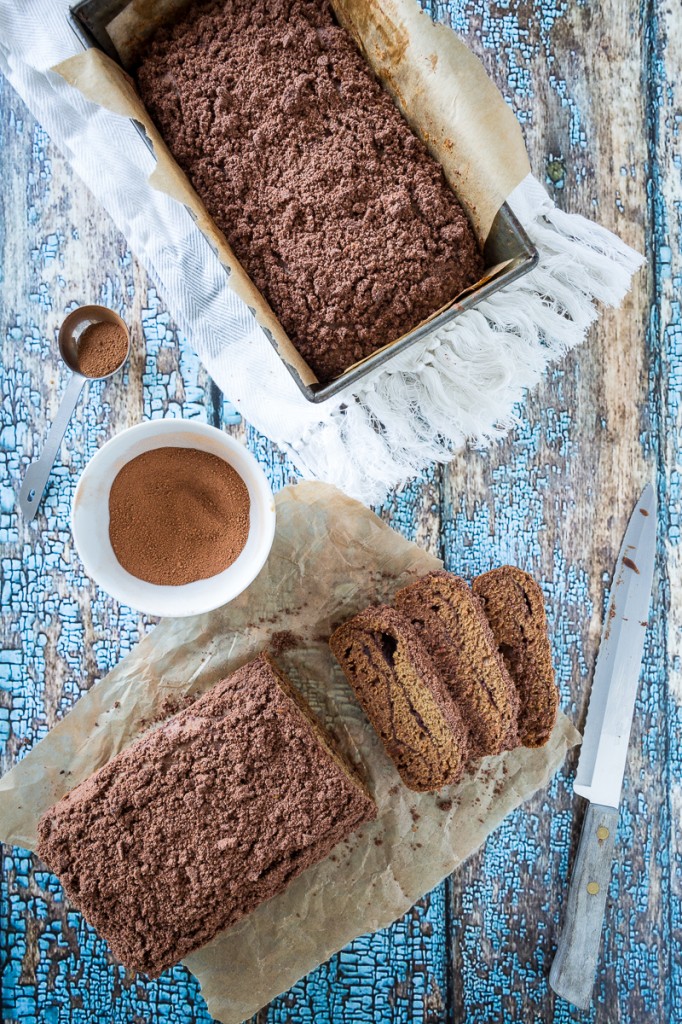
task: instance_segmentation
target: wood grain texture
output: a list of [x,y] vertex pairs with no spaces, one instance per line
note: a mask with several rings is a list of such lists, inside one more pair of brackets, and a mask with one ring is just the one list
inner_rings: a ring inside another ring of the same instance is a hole
[[[582,724],[610,577],[628,514],[644,482],[657,474],[662,543],[651,618],[593,1010],[583,1014],[554,997],[546,984],[582,816],[570,786],[574,761],[532,802],[509,817],[474,859],[388,930],[353,943],[257,1016],[274,1024],[369,1022],[629,1022],[682,1020],[681,890],[682,738],[680,497],[682,348],[682,171],[681,18],[678,4],[533,0],[478,2],[423,3],[465,36],[503,90],[523,124],[533,168],[563,208],[595,217],[647,253],[649,263],[620,312],[604,314],[585,345],[555,369],[519,411],[519,425],[507,442],[487,453],[464,452],[446,470],[435,466],[380,510],[385,519],[469,577],[508,560],[536,572],[546,594],[563,709]],[[2,616],[0,650],[0,731],[6,767],[23,754],[148,629],[149,621],[105,596],[84,575],[72,548],[67,514],[78,474],[91,454],[114,433],[143,418],[180,415],[222,425],[247,440],[278,489],[295,474],[273,445],[242,423],[208,378],[123,241],[7,85],[0,81],[0,180],[2,184],[0,315],[3,331],[0,519]],[[112,963],[104,945],[65,902],[56,880],[25,852],[4,848],[1,914],[4,1020],[53,1024],[207,1023],[209,1017],[194,980],[180,967],[145,985]],[[87,301],[110,304],[133,325],[133,356],[124,377],[92,388],[69,431],[39,518],[27,529],[16,514],[15,496],[23,468],[39,449],[65,380],[53,359],[57,327],[68,308]]]
[[[548,594],[563,707],[574,709],[576,723],[583,723],[610,576],[630,511],[644,482],[664,467],[655,447],[667,413],[656,393],[661,381],[656,366],[661,342],[651,324],[658,300],[658,251],[664,243],[652,209],[652,162],[662,145],[651,134],[651,119],[664,89],[665,63],[652,68],[651,45],[668,54],[653,12],[631,3],[491,5],[483,16],[478,5],[464,4],[453,21],[481,50],[491,73],[514,83],[512,102],[521,117],[533,167],[563,208],[597,218],[650,257],[648,271],[638,276],[622,310],[604,314],[585,345],[556,369],[528,402],[515,437],[484,459],[458,458],[443,480],[444,506],[450,503],[456,519],[445,546],[454,568],[478,569],[482,550],[493,565],[509,559],[534,570]],[[668,858],[678,857],[665,770],[667,754],[665,567],[662,559],[632,744],[594,1008],[583,1018],[604,1021],[674,1020],[680,982],[672,979],[675,936],[669,889]],[[482,879],[493,879],[479,927],[468,941],[454,943],[454,971],[461,976],[479,944],[487,954],[476,982],[463,988],[455,1019],[484,1021],[491,1005],[499,1005],[505,1019],[568,1019],[576,1012],[547,989],[546,976],[558,935],[571,860],[553,828],[566,829],[574,855],[583,811],[562,779],[523,811],[507,822],[487,849],[465,867],[466,884],[453,888],[454,918],[466,913],[465,893]],[[523,851],[529,883],[535,886],[535,903],[518,886],[524,876],[509,866]],[[680,196],[679,147],[671,131],[664,145],[667,154],[677,146],[678,174],[670,193]],[[517,982],[524,976],[533,981],[522,995]],[[549,834],[537,836],[539,822],[548,823]],[[470,1011],[480,999],[485,1009]]]

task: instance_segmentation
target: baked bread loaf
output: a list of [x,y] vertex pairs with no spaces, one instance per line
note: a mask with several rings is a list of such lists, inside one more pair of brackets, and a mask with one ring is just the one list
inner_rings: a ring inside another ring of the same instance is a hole
[[529,574],[514,566],[502,566],[474,579],[472,587],[490,624],[497,644],[520,697],[518,728],[521,743],[528,747],[539,747],[546,743],[555,724],[558,707],[558,692],[555,682],[543,595],[539,585]]
[[355,773],[332,748],[329,738],[308,707],[266,654],[260,656],[208,691],[189,707],[127,748],[47,811],[40,820],[38,854],[60,879],[68,896],[110,945],[113,953],[127,968],[155,977],[285,888],[303,870],[325,857],[337,843],[376,815],[376,806]]
[[483,260],[474,231],[436,161],[406,123],[391,97],[383,90],[349,34],[337,24],[327,0],[214,0],[190,5],[171,26],[159,29],[149,42],[135,74],[141,97],[170,149],[245,270],[281,322],[290,339],[320,380],[329,381],[358,361],[417,326],[483,276]]
[[514,685],[500,655],[491,629],[478,601],[465,581],[445,571],[435,571],[398,592],[395,601],[396,607],[410,620],[422,639],[439,674],[456,702],[468,730],[472,756],[496,754],[517,745],[516,722],[519,702]]
[[428,654],[408,620],[395,609],[385,606],[369,607],[339,627],[332,636],[329,643],[360,703],[407,787],[417,791],[432,791],[460,779],[468,757],[467,732],[457,707],[434,668]]

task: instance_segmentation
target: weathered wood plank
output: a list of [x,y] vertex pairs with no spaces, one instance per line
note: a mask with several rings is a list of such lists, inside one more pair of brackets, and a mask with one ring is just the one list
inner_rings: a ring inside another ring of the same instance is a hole
[[[76,699],[79,693],[112,666],[141,637],[149,621],[103,596],[70,560],[50,557],[56,541],[68,541],[68,512],[76,480],[87,459],[109,436],[144,417],[179,416],[226,425],[258,455],[276,489],[296,477],[286,459],[238,418],[209,380],[123,243],[87,193],[71,200],[73,223],[91,223],[91,230],[62,235],[60,242],[65,296],[55,301],[53,281],[49,293],[52,308],[40,304],[28,329],[35,342],[26,353],[26,330],[20,316],[24,296],[38,285],[26,277],[27,254],[44,248],[42,239],[62,229],[67,195],[78,192],[74,179],[46,138],[40,136],[40,163],[51,165],[40,198],[39,216],[6,220],[12,232],[2,239],[5,265],[13,270],[2,289],[2,319],[11,325],[3,358],[14,433],[2,435],[7,457],[15,461],[10,476],[16,486],[22,465],[37,450],[56,405],[65,374],[43,370],[52,349],[37,327],[46,323],[47,337],[55,336],[63,312],[72,302],[101,301],[119,310],[133,327],[133,352],[126,378],[99,388],[101,402],[91,401],[68,433],[64,463],[58,466],[46,497],[46,532],[28,531],[17,517],[12,492],[6,494],[1,538],[9,556],[2,569],[6,585],[14,587],[9,615],[2,626],[3,701],[6,765],[22,755]],[[65,903],[55,880],[22,851],[4,850],[3,951],[7,964],[5,975],[5,1016],[9,1019],[75,1021],[108,1014],[107,1021],[200,1021],[209,1019],[195,981],[180,967],[156,983],[136,984],[111,962],[104,944]],[[368,955],[370,940],[365,939],[300,984],[295,1000],[333,1011],[341,993],[354,1017],[362,1012],[398,1020],[436,1020],[442,1014],[446,941],[442,886],[372,948],[383,964],[381,993],[374,995],[375,960]],[[24,132],[33,122],[5,83],[0,94],[0,108],[16,134],[4,136],[3,158],[15,169],[15,180],[4,194],[9,207],[24,211],[25,178],[34,176],[37,148],[25,145]],[[424,535],[434,493],[424,502],[417,484],[391,505],[397,524],[416,537]],[[286,1019],[293,995],[273,1006],[272,1019]],[[53,186],[52,165],[57,166],[58,189]],[[96,431],[95,440],[85,437],[83,427]],[[47,639],[34,644],[34,631]],[[36,280],[45,274],[28,268]],[[112,275],[102,286],[98,275]]]
[[[649,205],[651,141],[644,130],[646,115],[655,108],[661,83],[647,78],[641,10],[637,4],[558,5],[514,4],[459,6],[455,23],[481,52],[492,76],[513,86],[510,97],[524,127],[533,169],[540,177],[544,168],[558,204],[598,219],[655,259],[648,273],[639,276],[622,312],[604,314],[585,347],[564,362],[527,403],[521,425],[509,442],[483,459],[458,458],[447,473],[444,508],[451,503],[457,515],[445,528],[450,564],[473,572],[508,559],[534,568],[548,596],[563,706],[583,722],[607,586],[629,512],[642,484],[655,472],[656,432],[662,428],[654,393],[660,338],[647,329],[659,282],[658,253],[664,242]],[[505,1019],[566,1019],[571,1010],[548,990],[546,978],[559,925],[562,896],[579,830],[580,809],[568,786],[573,763],[549,789],[505,822],[478,857],[453,879],[454,974],[462,984],[453,1006],[454,1020],[487,1021],[492,1010]],[[605,1021],[671,1020],[672,990],[668,982],[672,968],[666,856],[673,842],[665,778],[665,582],[661,565],[626,787],[595,1008],[584,1018]],[[679,168],[670,196],[679,194]],[[679,439],[679,424],[665,436]]]
[[[142,636],[148,621],[104,596],[83,574],[74,557],[68,527],[68,512],[77,477],[90,455],[115,432],[145,416],[171,414],[207,419],[213,414],[209,379],[188,347],[180,345],[170,318],[114,228],[73,176],[9,87],[0,79],[0,179],[3,183],[1,320],[3,324],[3,424],[0,453],[7,470],[0,499],[0,542],[3,548],[0,671],[0,717],[5,765],[20,757],[73,703],[81,691],[108,670]],[[153,986],[135,985],[111,960],[103,943],[65,903],[56,881],[22,851],[4,849],[2,902],[3,1018],[29,1024],[35,1021],[205,1021],[209,1019],[195,980],[179,967]],[[13,499],[23,466],[39,448],[66,376],[53,360],[58,324],[70,306],[87,301],[102,302],[120,310],[133,328],[133,354],[126,376],[105,385],[90,385],[93,393],[72,423],[36,528],[26,528],[17,515]]]
[[[652,837],[651,856],[660,869],[659,889],[644,893],[641,883],[637,885],[643,899],[658,900],[664,909],[659,942],[669,951],[669,964],[665,982],[667,1020],[682,1020],[682,770],[682,561],[680,529],[682,442],[682,306],[682,143],[680,129],[682,122],[682,43],[679,7],[657,1],[652,6],[651,32],[647,33],[643,79],[648,83],[649,101],[647,107],[651,169],[649,196],[653,243],[650,252],[655,273],[649,337],[652,359],[648,385],[653,428],[644,440],[656,463],[661,501],[660,527],[661,565],[658,606],[666,612],[663,622],[657,615],[654,654],[658,670],[646,680],[648,701],[659,713],[660,736],[644,731],[642,743],[647,759],[653,760],[666,788],[667,800],[660,809],[661,832]],[[633,817],[632,828],[636,828],[639,820]]]

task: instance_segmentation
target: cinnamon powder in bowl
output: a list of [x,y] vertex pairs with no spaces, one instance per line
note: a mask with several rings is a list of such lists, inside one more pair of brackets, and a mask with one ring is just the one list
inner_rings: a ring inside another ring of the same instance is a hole
[[242,552],[248,538],[250,501],[247,486],[233,467],[216,455],[193,448],[166,447],[149,450],[125,464],[114,480],[109,497],[109,534],[112,547],[120,564],[135,577],[153,584],[177,586],[214,576],[228,568]]
[[252,454],[241,444],[215,427],[175,419],[149,421],[122,432],[101,448],[86,466],[77,487],[72,512],[73,539],[86,572],[114,598],[150,615],[185,616],[207,612],[230,601],[248,587],[265,564],[275,533],[275,502],[266,477]]

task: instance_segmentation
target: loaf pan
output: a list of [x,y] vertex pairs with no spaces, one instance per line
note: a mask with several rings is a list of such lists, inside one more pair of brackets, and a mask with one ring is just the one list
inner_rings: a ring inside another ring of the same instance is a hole
[[[321,403],[347,388],[351,389],[372,371],[380,367],[389,368],[393,358],[441,327],[454,323],[462,314],[520,278],[534,267],[538,258],[537,251],[506,201],[497,214],[483,248],[485,270],[482,279],[444,308],[406,334],[350,367],[338,377],[326,383],[308,383],[302,379],[294,367],[283,358],[270,332],[263,329],[306,399],[313,403]],[[130,0],[85,0],[70,9],[71,25],[83,45],[100,49],[126,71],[107,29],[118,13],[128,6]],[[133,119],[133,123],[148,147],[153,150],[150,140],[138,122]],[[207,239],[215,252],[216,247]]]

